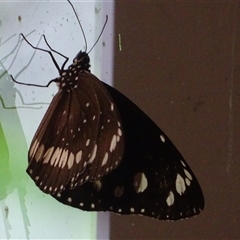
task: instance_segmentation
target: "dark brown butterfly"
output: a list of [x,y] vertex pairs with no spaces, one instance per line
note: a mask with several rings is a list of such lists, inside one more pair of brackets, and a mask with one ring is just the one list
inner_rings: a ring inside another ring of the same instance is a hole
[[200,213],[204,207],[204,200],[202,192],[197,180],[192,171],[180,153],[168,138],[156,124],[132,102],[118,91],[97,79],[90,71],[89,57],[87,53],[80,51],[68,69],[64,70],[68,57],[60,69],[51,52],[59,53],[50,47],[44,35],[45,42],[52,51],[48,51],[34,47],[23,37],[33,48],[48,52],[52,58],[55,65],[59,71],[59,77],[50,81],[47,86],[52,82],[58,83],[60,89],[53,99],[32,141],[28,154],[29,162],[27,171],[40,189],[46,193],[50,194],[60,202],[86,211],[110,211],[122,214],[136,214],[149,216],[158,219],[174,220],[191,217]]

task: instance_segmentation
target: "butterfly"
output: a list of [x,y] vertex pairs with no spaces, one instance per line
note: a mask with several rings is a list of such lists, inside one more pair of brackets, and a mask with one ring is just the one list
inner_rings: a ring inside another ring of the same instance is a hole
[[[87,51],[80,51],[74,59],[72,64],[64,70],[68,57],[60,69],[51,52],[32,46],[22,34],[27,42],[34,48],[48,52],[59,71],[59,77],[50,81],[47,86],[52,82],[58,83],[59,90],[54,97],[33,138],[28,153],[28,165],[27,172],[41,190],[51,195],[61,203],[87,211],[109,211],[121,214],[135,214],[148,216],[157,219],[174,220],[186,218],[199,214],[204,209],[204,197],[200,186],[194,174],[180,153],[163,131],[140,109],[130,100],[114,88],[102,82],[90,72],[90,60]],[[45,42],[53,52],[58,53],[50,47],[44,35]],[[75,9],[69,1],[76,15]]]

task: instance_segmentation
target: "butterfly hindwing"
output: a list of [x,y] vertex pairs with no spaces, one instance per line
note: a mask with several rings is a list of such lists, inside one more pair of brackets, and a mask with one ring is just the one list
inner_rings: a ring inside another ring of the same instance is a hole
[[105,85],[115,102],[119,111],[125,135],[125,150],[122,161],[117,168],[97,181],[86,183],[73,189],[66,187],[65,191],[53,196],[59,201],[65,204],[88,211],[110,211],[122,214],[137,214],[149,216],[158,219],[163,219],[174,220],[191,217],[200,213],[204,207],[204,201],[201,189],[192,171],[180,153],[168,138],[149,117],[127,98],[112,87]]

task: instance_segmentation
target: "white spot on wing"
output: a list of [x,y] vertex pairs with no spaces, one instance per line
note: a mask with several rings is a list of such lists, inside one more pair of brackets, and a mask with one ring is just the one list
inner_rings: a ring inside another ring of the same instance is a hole
[[40,143],[36,140],[35,140],[31,147],[29,153],[29,155],[31,158],[36,151],[39,144]]
[[140,172],[136,174],[135,173],[133,185],[136,192],[139,193],[144,192],[148,185],[148,182],[146,177],[144,173],[142,172]]
[[184,167],[186,167],[185,163],[182,161],[181,162]]
[[178,174],[176,180],[176,191],[181,195],[185,192],[186,188],[184,180],[181,176],[182,175]]
[[82,150],[80,150],[76,155],[76,162],[77,164],[81,161],[82,157]]
[[116,145],[117,141],[116,135],[113,135],[110,146],[110,151],[111,153],[114,149],[115,150]]
[[168,196],[166,200],[168,206],[172,206],[174,202],[174,195],[172,191],[170,191]]
[[64,150],[63,150],[59,163],[59,167],[62,168],[64,168],[66,164],[68,157],[68,150],[66,149]]
[[37,162],[41,159],[44,152],[44,146],[42,143],[41,145],[37,150],[35,154],[35,159]]
[[54,147],[50,147],[52,148],[49,148],[46,152],[43,157],[44,158],[43,163],[44,165],[44,163],[48,163],[51,157],[54,150]]
[[55,167],[57,165],[61,156],[61,154],[63,150],[61,147],[59,150],[58,156],[56,158],[54,165]]
[[59,156],[60,149],[58,146],[58,149],[57,147],[52,155],[51,159],[50,160],[50,164],[53,165],[54,165],[54,164],[56,160]]
[[119,127],[118,129],[118,135],[121,136],[122,136],[122,131]]
[[192,175],[185,169],[184,168],[184,172],[186,176],[189,180],[192,180]]
[[103,159],[102,166],[103,166],[107,163],[108,157],[108,153],[106,152]]
[[68,159],[67,163],[68,165],[68,169],[71,169],[73,165],[74,161],[74,156],[72,152],[71,152]]
[[87,139],[86,144],[86,146],[88,146],[90,142],[90,139]]
[[114,109],[114,105],[115,104],[111,103],[111,111],[115,110]]
[[161,133],[160,138],[163,143],[165,142],[165,138]]
[[88,162],[91,163],[92,163],[96,156],[97,150],[97,144],[95,144],[90,158]]
[[187,178],[185,178],[185,182],[187,186],[190,186],[191,183],[189,179]]

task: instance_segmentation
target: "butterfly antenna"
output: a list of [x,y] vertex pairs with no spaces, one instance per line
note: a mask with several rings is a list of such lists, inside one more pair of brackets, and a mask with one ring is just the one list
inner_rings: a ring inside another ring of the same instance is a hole
[[106,19],[102,29],[96,41],[89,51],[88,54],[89,54],[96,45],[98,42],[100,38],[101,37],[104,30],[108,21],[108,15],[106,15]]
[[86,50],[85,50],[87,53],[87,42],[85,34],[82,26],[79,19],[76,11],[73,5],[70,1],[71,0],[67,0],[71,6],[73,10],[78,22],[82,32],[84,39],[85,44],[86,46]]

